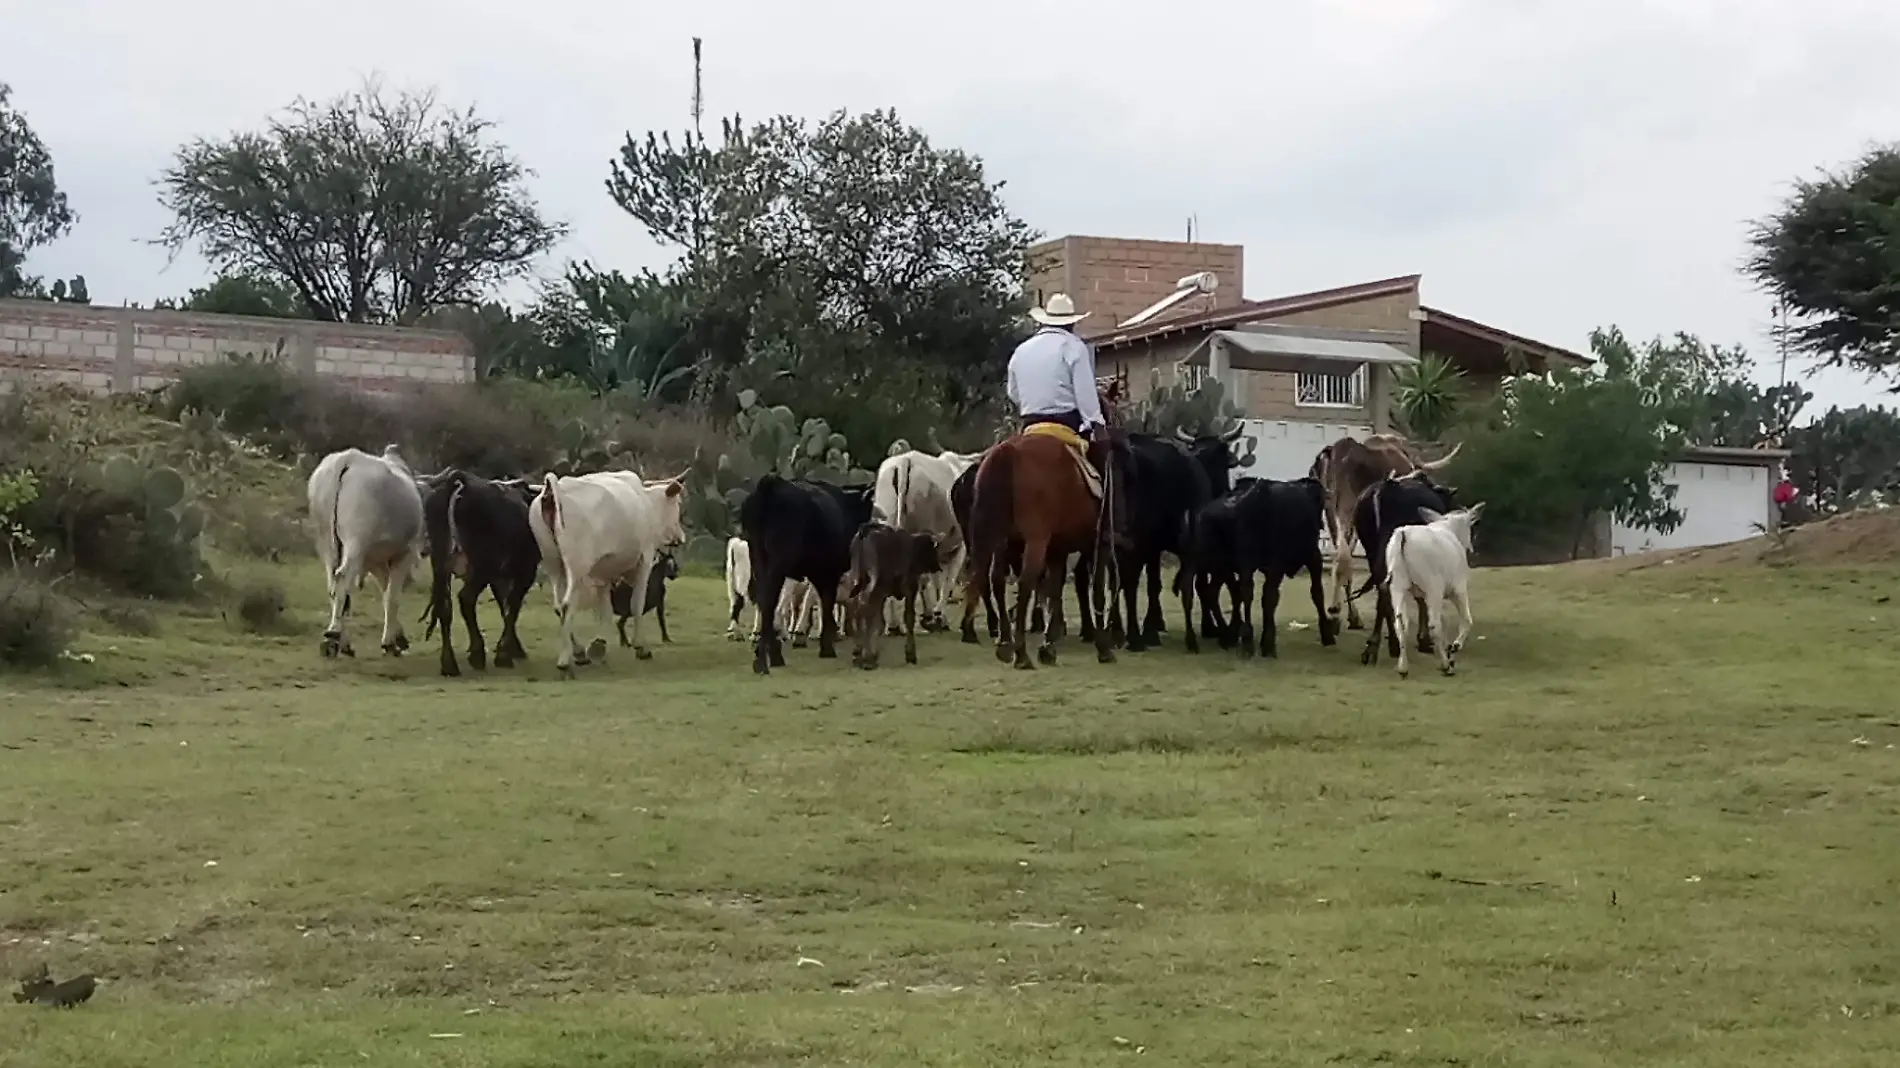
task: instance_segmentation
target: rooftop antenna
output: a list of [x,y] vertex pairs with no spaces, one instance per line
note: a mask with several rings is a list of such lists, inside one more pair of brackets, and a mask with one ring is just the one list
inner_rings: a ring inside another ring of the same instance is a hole
[[1196,215],[1191,214],[1187,220],[1187,234],[1186,238],[1188,243],[1194,243],[1196,239],[1196,235],[1198,219]]
[[695,35],[692,39],[693,65],[693,84],[691,112],[696,137],[703,137],[702,125],[703,107],[702,76],[702,38]]

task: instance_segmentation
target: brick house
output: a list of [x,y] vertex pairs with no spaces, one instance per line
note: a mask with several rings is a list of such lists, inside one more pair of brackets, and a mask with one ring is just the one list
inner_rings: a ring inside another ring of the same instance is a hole
[[[1392,375],[1430,353],[1460,369],[1469,388],[1494,391],[1518,358],[1529,371],[1588,365],[1587,357],[1423,304],[1416,274],[1262,300],[1243,299],[1244,251],[1236,245],[1069,236],[1031,247],[1025,286],[1038,303],[1054,292],[1068,292],[1081,310],[1094,312],[1079,328],[1096,348],[1098,375],[1125,373],[1136,398],[1148,392],[1157,370],[1163,382],[1194,383],[1211,374],[1224,383],[1259,445],[1250,475],[1285,479],[1306,474],[1318,449],[1340,438],[1392,429]],[[1589,539],[1588,555],[1693,547],[1751,537],[1757,528],[1775,524],[1772,485],[1784,451],[1697,448],[1686,451],[1666,473],[1686,518],[1682,527],[1668,535],[1622,527],[1603,516]],[[1147,322],[1127,329],[1117,326],[1175,292],[1181,278],[1211,272],[1218,282],[1213,293],[1198,293]]]
[[[1391,374],[1429,352],[1448,360],[1477,389],[1496,389],[1517,352],[1531,371],[1590,362],[1577,354],[1422,304],[1419,275],[1407,275],[1264,300],[1243,298],[1244,251],[1236,245],[1069,236],[1031,247],[1026,287],[1037,301],[1056,291],[1069,292],[1080,310],[1095,312],[1080,328],[1096,349],[1098,374],[1125,373],[1135,398],[1147,393],[1156,370],[1165,382],[1197,382],[1210,373],[1224,382],[1260,441],[1254,474],[1282,478],[1303,475],[1318,447],[1338,437],[1391,430]],[[1200,294],[1137,328],[1121,329],[1117,325],[1175,291],[1179,278],[1210,271],[1219,282],[1213,294]]]

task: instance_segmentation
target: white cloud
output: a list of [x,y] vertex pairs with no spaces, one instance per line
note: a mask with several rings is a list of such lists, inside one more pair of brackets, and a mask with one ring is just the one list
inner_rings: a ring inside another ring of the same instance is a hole
[[[141,243],[164,225],[150,182],[177,142],[253,124],[298,95],[329,96],[378,71],[393,85],[438,86],[446,102],[477,104],[532,167],[545,205],[576,228],[561,254],[626,267],[665,260],[603,192],[606,165],[626,132],[683,125],[690,92],[690,36],[705,37],[708,119],[893,106],[939,140],[983,154],[1019,212],[1044,231],[1176,237],[1194,213],[1204,238],[1247,245],[1251,296],[1421,271],[1428,302],[1557,344],[1580,348],[1590,327],[1615,321],[1637,337],[1683,329],[1769,355],[1767,300],[1738,275],[1746,221],[1771,209],[1791,178],[1850,159],[1870,141],[1900,137],[1900,105],[1886,72],[1900,41],[1900,7],[1872,0],[1600,0],[1596,3],[1350,0],[1186,6],[981,0],[918,10],[862,2],[615,4],[594,0],[284,0],[268,5],[212,0],[153,5],[66,0],[8,11],[9,81],[50,148],[82,221],[74,235],[34,258],[43,274],[86,273],[97,300],[149,300],[201,281],[202,265],[190,260],[161,275],[165,254]],[[1815,376],[1821,404],[1878,398],[1854,375]]]

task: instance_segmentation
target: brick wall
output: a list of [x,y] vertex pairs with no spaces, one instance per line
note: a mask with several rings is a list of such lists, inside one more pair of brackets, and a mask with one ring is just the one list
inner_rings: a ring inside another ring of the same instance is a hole
[[1204,271],[1214,272],[1219,284],[1214,295],[1197,297],[1169,312],[1170,316],[1228,306],[1242,301],[1243,248],[1235,245],[1076,236],[1068,236],[1041,243],[1029,250],[1025,285],[1029,296],[1038,302],[1056,292],[1068,292],[1080,310],[1094,313],[1079,327],[1084,336],[1101,333],[1173,292],[1180,277]]
[[472,347],[463,335],[444,331],[52,303],[0,300],[0,383],[21,379],[62,382],[97,392],[124,392],[159,387],[177,377],[182,368],[247,355],[278,358],[296,369],[372,391],[391,392],[414,384],[473,381],[475,371]]

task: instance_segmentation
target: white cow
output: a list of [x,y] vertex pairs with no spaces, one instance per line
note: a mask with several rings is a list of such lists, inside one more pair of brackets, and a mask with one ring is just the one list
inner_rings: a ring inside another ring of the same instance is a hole
[[[725,571],[727,599],[730,614],[726,634],[729,641],[756,640],[759,630],[758,607],[751,594],[751,566],[749,544],[742,537],[732,536],[727,542]],[[817,601],[808,584],[798,580],[789,580],[782,593],[777,616],[778,631],[783,634],[792,632],[795,614],[808,621],[815,616]],[[752,624],[749,632],[742,632],[739,625],[740,614],[749,602],[752,607]]]
[[[1397,669],[1402,678],[1409,673],[1409,656],[1414,640],[1414,597],[1420,598],[1426,617],[1422,624],[1429,627],[1444,675],[1455,674],[1454,659],[1468,637],[1472,622],[1468,589],[1468,555],[1472,548],[1472,528],[1485,506],[1481,503],[1443,515],[1426,508],[1419,511],[1426,524],[1402,526],[1393,531],[1386,549],[1390,599],[1394,607],[1399,646]],[[1456,636],[1447,642],[1445,616],[1448,606],[1458,611],[1459,624]]]
[[[946,610],[950,599],[963,591],[962,572],[968,555],[951,503],[951,490],[958,478],[981,458],[982,453],[962,454],[946,451],[934,456],[913,450],[889,457],[880,464],[874,485],[873,516],[902,531],[931,535],[936,541],[943,567],[926,580],[924,623],[927,628],[948,629]],[[887,603],[887,623],[892,633],[901,633],[901,607],[894,601]]]
[[375,577],[383,592],[382,649],[388,655],[398,655],[409,647],[396,603],[421,557],[424,528],[422,498],[413,473],[393,443],[378,457],[353,448],[326,455],[311,474],[307,487],[308,504],[316,532],[316,547],[325,572],[332,613],[319,648],[325,657],[355,656],[345,630],[353,592],[360,589],[366,575]]
[[[683,477],[649,482],[632,471],[610,471],[568,478],[548,473],[528,517],[550,578],[550,588],[563,634],[556,666],[564,676],[571,676],[575,663],[605,658],[610,587],[621,580],[635,590],[645,590],[657,553],[685,543],[681,519],[684,490]],[[579,611],[591,606],[596,617],[596,636],[584,651],[579,640]],[[652,654],[641,639],[641,614],[632,616],[632,645],[637,660],[650,659]]]

